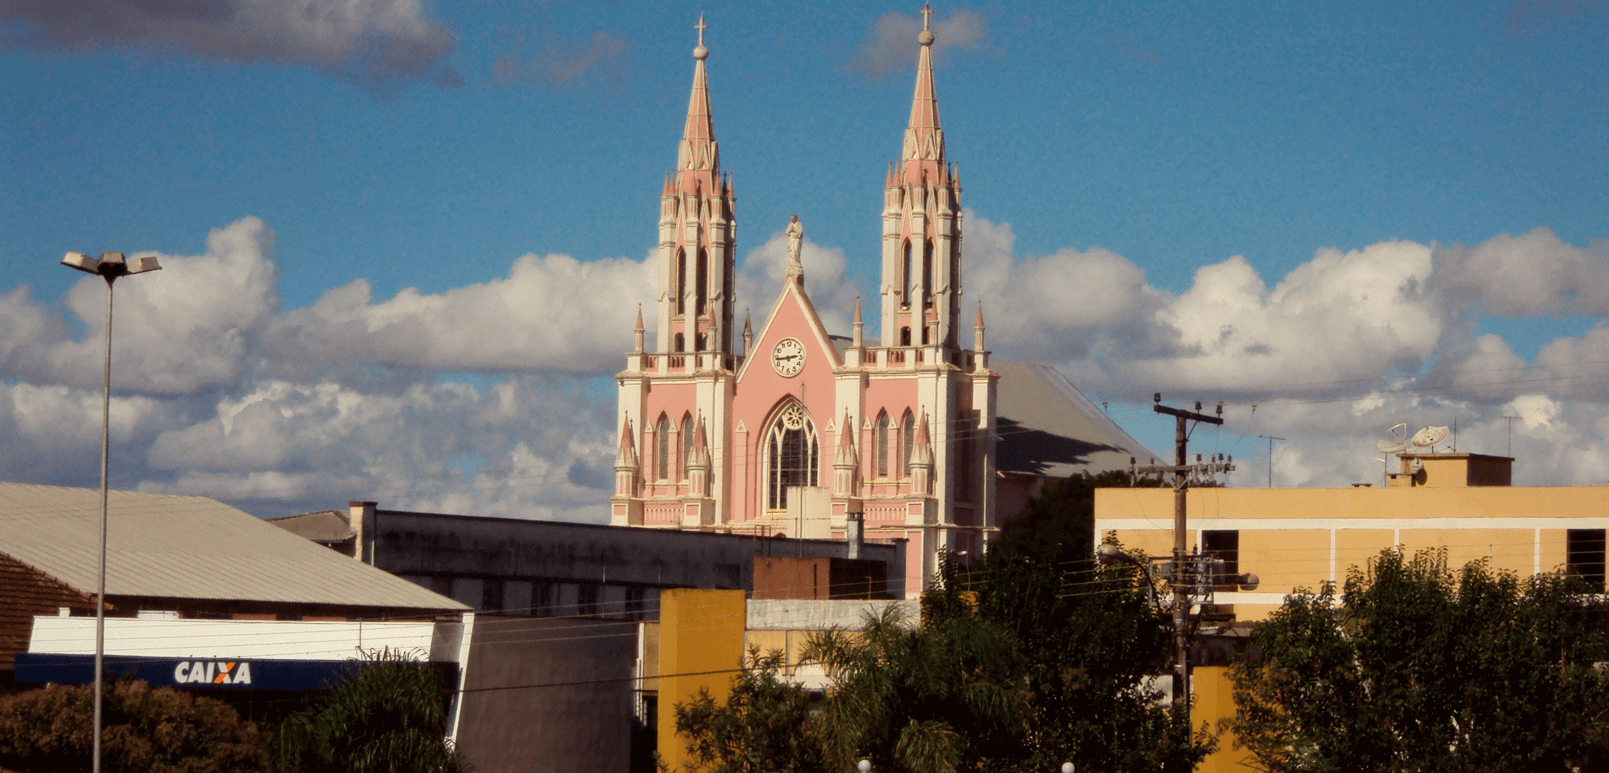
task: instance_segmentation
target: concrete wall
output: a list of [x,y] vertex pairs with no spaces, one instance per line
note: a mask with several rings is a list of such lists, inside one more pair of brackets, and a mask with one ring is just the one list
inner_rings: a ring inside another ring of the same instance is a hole
[[[758,539],[752,536],[476,517],[439,515],[379,510],[375,516],[378,546],[375,565],[395,574],[414,577],[453,577],[594,583],[599,585],[656,588],[682,587],[750,590],[755,553],[794,557],[845,557],[846,543],[840,540]],[[862,558],[887,563],[889,578],[904,577],[904,544],[867,542]]]
[[637,652],[637,623],[567,619],[512,618],[479,614],[475,622],[460,718],[458,746],[473,770],[483,773],[541,770],[624,771],[628,768],[632,714],[632,665]]
[[680,771],[689,760],[685,741],[675,735],[675,705],[692,700],[702,688],[723,702],[729,693],[731,680],[741,665],[744,655],[745,597],[740,591],[682,589],[666,591],[661,598],[658,711],[658,751],[669,770]]

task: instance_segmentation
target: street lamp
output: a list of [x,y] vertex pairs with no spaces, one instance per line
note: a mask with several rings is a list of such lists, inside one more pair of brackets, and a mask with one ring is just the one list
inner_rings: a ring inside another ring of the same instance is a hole
[[103,252],[99,259],[75,252],[67,252],[61,263],[72,268],[102,277],[105,281],[108,292],[106,332],[106,349],[103,388],[103,413],[100,496],[101,508],[98,583],[96,599],[96,624],[92,772],[97,773],[101,770],[104,637],[104,598],[105,594],[108,518],[109,405],[111,382],[113,284],[118,277],[158,270],[162,268],[155,257],[141,257],[128,262],[121,252]]

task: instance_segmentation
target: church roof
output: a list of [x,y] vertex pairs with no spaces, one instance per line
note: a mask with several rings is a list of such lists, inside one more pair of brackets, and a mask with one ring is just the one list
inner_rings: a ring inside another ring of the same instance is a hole
[[998,430],[997,469],[1002,472],[1062,478],[1081,473],[1092,474],[1129,467],[1131,456],[1144,462],[1157,456],[1129,435],[1051,366],[990,358],[989,367],[1000,374],[997,395]]
[[[1001,375],[997,384],[997,470],[1006,473],[1063,478],[1082,473],[1092,474],[1128,468],[1131,456],[1143,463],[1161,458],[1123,430],[1060,373],[1049,365],[1018,362],[991,357],[988,366]],[[851,339],[835,335],[831,338],[841,357]],[[875,347],[878,343],[866,339],[865,346]]]

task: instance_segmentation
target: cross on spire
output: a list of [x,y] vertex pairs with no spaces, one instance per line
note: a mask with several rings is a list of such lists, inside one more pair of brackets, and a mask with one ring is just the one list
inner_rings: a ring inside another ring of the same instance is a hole
[[694,26],[698,33],[698,45],[704,45],[703,36],[704,32],[709,26],[703,21],[705,20],[701,12],[698,24]]
[[924,7],[920,12],[923,16],[923,31],[929,31],[929,21],[930,17],[933,12],[928,3],[924,3]]

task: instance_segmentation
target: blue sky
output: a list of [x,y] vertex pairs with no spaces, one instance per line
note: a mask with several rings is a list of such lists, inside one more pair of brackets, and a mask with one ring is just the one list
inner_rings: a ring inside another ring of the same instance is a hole
[[[1263,454],[1259,433],[1294,437],[1287,484],[1343,483],[1365,464],[1342,460],[1326,441],[1351,417],[1362,440],[1395,422],[1446,423],[1448,415],[1494,433],[1522,396],[1548,401],[1533,453],[1586,442],[1606,398],[1585,385],[1597,371],[1581,371],[1609,343],[1594,337],[1609,309],[1590,289],[1609,267],[1609,7],[1602,3],[1198,3],[940,5],[937,87],[950,158],[958,162],[976,226],[969,236],[997,278],[974,293],[1003,328],[990,337],[1004,355],[1057,363],[1096,401],[1128,402],[1123,424],[1153,447],[1166,447],[1167,427],[1133,405],[1159,388],[1181,400],[1220,399],[1248,408],[1228,446]],[[270,276],[259,314],[189,321],[208,347],[234,335],[224,376],[166,385],[159,378],[126,380],[131,398],[145,396],[145,430],[131,429],[126,484],[259,492],[307,460],[276,467],[275,458],[229,463],[204,485],[174,459],[162,460],[163,434],[215,421],[219,405],[332,384],[372,400],[416,385],[464,385],[483,403],[499,384],[527,384],[531,395],[582,395],[618,365],[572,346],[482,356],[349,341],[331,351],[384,351],[364,357],[298,359],[264,332],[312,324],[314,302],[359,280],[368,295],[337,298],[352,315],[396,313],[513,280],[521,256],[566,256],[629,274],[654,241],[661,177],[673,164],[691,73],[692,24],[705,13],[716,137],[736,180],[740,253],[753,261],[757,290],[739,304],[767,308],[764,248],[795,212],[828,270],[813,290],[832,314],[873,288],[883,168],[897,152],[911,93],[916,7],[792,3],[314,3],[333,23],[316,31],[277,16],[272,4],[221,0],[212,15],[141,15],[105,0],[23,3],[0,10],[0,284],[14,311],[56,332],[0,344],[12,426],[28,426],[18,389],[85,389],[78,367],[23,362],[45,342],[68,348],[85,342],[71,294],[79,278],[56,264],[65,249],[184,255]],[[1294,339],[1269,367],[1238,367],[1199,327],[1347,329],[1334,309],[1319,318],[1280,305],[1356,287],[1353,270],[1409,295],[1399,305],[1351,304],[1352,321],[1392,329],[1382,342],[1337,352],[1361,337]],[[1333,416],[1312,401],[1254,420],[1248,405],[1366,379],[1391,405],[1346,403]],[[1403,381],[1428,371],[1540,373],[1405,403]],[[1037,275],[1127,281],[1128,292],[1088,295],[1088,287],[1011,289]],[[572,327],[540,316],[480,320],[485,329],[536,338]],[[515,455],[520,440],[465,447],[406,465]],[[1603,482],[1609,456],[1531,482]],[[575,462],[565,480],[578,488],[555,509],[579,507],[598,471]],[[561,445],[527,452],[557,465],[604,451]],[[79,444],[45,436],[28,456],[70,455]],[[14,477],[83,482],[12,460]],[[298,484],[334,497],[363,477]],[[1237,317],[1236,291],[1268,313]],[[234,226],[234,248],[209,242],[209,232]],[[1506,270],[1537,281],[1520,292]]]

